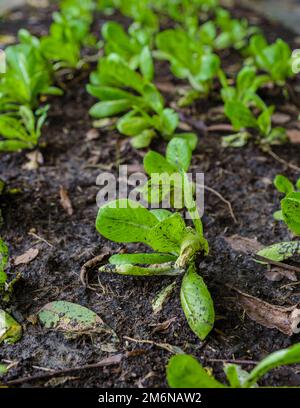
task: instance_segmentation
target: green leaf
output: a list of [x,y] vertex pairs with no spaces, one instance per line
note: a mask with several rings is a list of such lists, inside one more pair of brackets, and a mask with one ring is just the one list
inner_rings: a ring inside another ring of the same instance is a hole
[[175,138],[180,138],[186,141],[188,141],[187,142],[189,146],[192,151],[196,149],[198,142],[198,138],[196,134],[195,133],[191,133],[187,132],[188,133],[179,133],[174,135]]
[[154,65],[151,52],[149,47],[145,46],[142,51],[140,57],[140,67],[142,75],[147,79],[147,80],[152,81],[154,76]]
[[192,156],[192,151],[187,141],[181,138],[174,137],[168,144],[166,154],[166,158],[168,162],[172,164],[175,168],[184,169],[182,170],[187,171],[190,165],[191,160]]
[[167,108],[163,110],[164,111],[160,114],[161,126],[162,127],[161,132],[162,134],[168,136],[172,136],[178,126],[179,120],[178,114],[172,109],[168,108]]
[[65,301],[55,301],[45,305],[39,312],[38,315],[40,321],[45,328],[63,332],[69,335],[88,333],[97,333],[104,332],[114,334],[114,333],[103,321],[96,313],[81,305]]
[[268,372],[273,369],[280,366],[294,364],[300,362],[300,343],[292,346],[286,349],[275,352],[271,354],[261,361],[250,373],[246,380],[243,384],[243,388],[249,388],[253,385],[263,376]]
[[[0,288],[4,285],[7,279],[7,276],[5,272],[6,264],[7,266],[9,256],[8,249],[7,245],[0,239]],[[0,291],[1,293],[1,288]]]
[[256,128],[257,124],[256,120],[250,109],[238,101],[230,101],[225,103],[225,108],[224,110],[226,115],[230,120],[235,130],[239,130],[243,128]]
[[0,116],[0,135],[6,138],[13,139],[19,139],[23,141],[27,142],[29,138],[29,136],[21,122],[17,119],[13,117],[5,115],[1,115],[3,116]]
[[132,276],[176,276],[180,275],[184,273],[184,269],[180,268],[173,262],[165,263],[151,267],[149,266],[147,267],[137,266],[130,264],[120,264],[116,265],[112,264],[105,265],[99,268],[99,272],[112,273],[116,273],[121,275]]
[[187,233],[186,230],[186,226],[180,214],[175,212],[173,215],[156,224],[150,231],[148,235],[148,243],[155,251],[162,252],[168,252],[172,253],[179,254],[181,245]]
[[169,254],[145,253],[141,253],[139,254],[120,254],[114,255],[109,258],[109,262],[114,265],[118,265],[131,264],[135,265],[138,264],[142,265],[143,264],[159,264],[169,262],[175,262],[177,258],[173,255]]
[[181,354],[171,357],[167,366],[167,379],[168,383],[171,388],[224,388],[225,386],[219,382],[207,372],[197,360],[193,357],[189,355],[179,355]]
[[150,211],[158,220],[158,221],[162,221],[172,216],[173,214],[173,213],[165,209],[154,209]]
[[277,190],[282,193],[285,194],[287,194],[294,191],[294,187],[292,183],[290,182],[288,178],[282,175],[277,175],[274,180],[274,184]]
[[233,364],[225,364],[224,366],[224,370],[225,372],[231,388],[242,388],[242,385],[249,375],[249,373],[241,368],[239,365]]
[[180,298],[182,307],[189,325],[193,332],[202,340],[204,340],[213,327],[215,316],[213,302],[209,292],[203,280],[196,272],[194,263],[189,268],[184,277],[182,282]]
[[269,246],[257,252],[257,255],[267,258],[271,260],[280,262],[288,259],[292,257],[297,254],[300,254],[300,241],[291,241],[289,242],[283,242]]
[[118,99],[120,100],[106,101],[102,101],[97,103],[91,108],[89,112],[92,117],[97,118],[106,118],[106,117],[118,115],[120,113],[128,111],[131,107],[132,104],[130,100],[126,99]]
[[20,340],[20,339],[22,335],[22,328],[20,324],[11,316],[6,312],[5,311],[0,309],[0,344],[2,343],[13,344]]
[[149,239],[148,236],[152,228],[157,224],[157,220],[155,216],[143,206],[136,202],[130,200],[122,199],[120,200],[114,201],[100,208],[96,221],[96,227],[99,233],[108,239],[117,242],[141,242],[148,243]]
[[284,221],[287,225],[290,230],[297,235],[300,235],[300,192],[290,192],[281,202],[281,207]]
[[129,114],[130,115],[126,115],[119,120],[117,124],[117,128],[120,133],[125,135],[128,136],[136,136],[140,134],[151,126],[147,117],[145,117],[133,116]]
[[150,151],[145,155],[143,163],[145,172],[151,177],[152,174],[157,174],[166,173],[170,175],[176,172],[176,168],[160,154],[154,151]]
[[134,136],[131,140],[131,145],[136,149],[142,149],[148,147],[151,143],[152,139],[156,137],[156,134],[154,130],[152,129],[146,129],[139,134],[140,135]]
[[151,83],[148,83],[144,85],[143,92],[143,96],[145,100],[146,103],[150,106],[152,110],[158,113],[162,111],[164,104],[163,98],[155,86]]

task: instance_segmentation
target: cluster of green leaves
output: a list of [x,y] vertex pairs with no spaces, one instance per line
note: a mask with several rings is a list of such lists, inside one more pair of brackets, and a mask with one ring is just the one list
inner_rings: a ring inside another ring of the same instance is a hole
[[222,86],[221,95],[224,102],[224,111],[231,123],[234,130],[240,132],[226,137],[223,140],[225,146],[233,146],[238,147],[243,146],[247,141],[250,135],[243,130],[249,128],[256,129],[262,137],[259,142],[262,144],[279,144],[286,141],[286,134],[285,129],[278,127],[272,129],[272,115],[274,111],[274,106],[268,107],[257,93],[258,89],[269,81],[268,75],[257,75],[256,68],[252,67],[246,66],[238,73],[235,87],[229,85],[224,73],[220,70],[219,75]]
[[[132,69],[116,54],[112,54],[107,57],[100,60],[96,71],[91,74],[90,83],[87,87],[88,92],[101,100],[90,109],[91,116],[97,118],[104,118],[118,115],[127,112],[127,114],[120,118],[117,125],[119,132],[127,136],[133,137],[132,144],[137,148],[147,147],[157,132],[167,140],[171,139],[178,124],[178,115],[174,110],[165,107],[163,97],[155,86],[146,78]],[[148,67],[144,67],[146,72]]]
[[90,32],[90,27],[93,20],[93,13],[95,6],[94,0],[65,0],[60,3],[60,11],[53,14],[53,22],[50,27],[49,35],[42,38],[40,42],[41,52],[48,61],[55,63],[54,69],[66,68],[76,68],[81,65],[81,49],[83,45],[89,45],[94,44],[94,39]]
[[47,118],[48,105],[43,106],[39,103],[41,97],[47,95],[61,95],[62,91],[53,85],[55,70],[62,67],[77,67],[79,62],[81,45],[89,38],[89,28],[92,21],[92,13],[94,6],[93,0],[82,2],[78,0],[63,0],[61,4],[61,11],[54,14],[54,22],[51,26],[49,36],[39,39],[31,35],[28,31],[23,29],[19,31],[19,44],[10,46],[6,50],[7,73],[0,75],[0,137],[0,151],[17,151],[23,149],[32,149],[37,145],[41,134],[41,130]]
[[172,357],[169,362],[167,368],[167,379],[170,387],[177,388],[258,388],[257,382],[266,374],[271,370],[275,368],[287,365],[295,364],[300,362],[300,345],[299,343],[288,348],[272,353],[255,366],[251,373],[246,371],[236,364],[225,364],[224,369],[229,385],[225,385],[218,381],[193,357],[189,355],[180,354]]
[[275,219],[278,220],[283,221],[292,232],[298,236],[300,236],[300,177],[297,181],[295,187],[289,179],[282,175],[277,175],[274,180],[274,184],[277,189],[280,193],[284,194],[285,196],[281,201],[281,210],[277,211],[274,215]]
[[263,71],[268,75],[269,81],[281,86],[285,84],[286,80],[294,75],[292,71],[292,52],[288,44],[281,39],[277,39],[275,43],[269,45],[267,41],[263,35],[255,35],[250,39],[250,43],[247,52],[250,58],[248,62],[255,65],[258,69]]
[[[180,214],[163,209],[149,210],[138,202],[124,199],[108,203],[100,208],[96,222],[96,228],[101,235],[115,242],[130,243],[142,243],[150,247],[154,252],[150,253],[124,254],[113,255],[109,260],[109,264],[101,267],[100,272],[117,273],[123,275],[146,276],[161,275],[174,276],[183,275],[180,294],[182,307],[190,327],[197,336],[203,340],[212,329],[214,322],[214,308],[210,294],[203,280],[196,272],[196,254],[208,254],[208,244],[203,234],[203,227],[193,196],[192,187],[185,172],[189,165],[194,145],[192,141],[194,137],[190,136],[176,137],[170,141],[165,158],[157,153],[150,151],[144,158],[145,173],[153,175],[153,171],[168,175],[174,175],[176,169],[179,176],[179,182],[183,188],[184,205],[190,214],[195,228],[187,226]],[[147,186],[151,196],[152,191],[151,179]],[[158,195],[156,190],[153,195]]]
[[129,30],[128,34],[121,25],[115,22],[106,22],[102,28],[102,35],[105,41],[105,55],[117,54],[125,64],[128,64],[131,69],[135,70],[139,69],[143,76],[150,81],[152,81],[154,74],[154,65],[152,60],[151,47],[151,37],[138,35],[135,30]]
[[156,37],[156,46],[158,50],[155,55],[158,58],[170,61],[172,73],[177,77],[181,79],[187,79],[192,87],[193,92],[186,96],[184,104],[188,104],[200,96],[208,94],[211,88],[213,80],[216,77],[220,67],[220,60],[218,56],[202,46],[197,40],[193,38],[185,31],[180,29],[170,29],[159,33]]

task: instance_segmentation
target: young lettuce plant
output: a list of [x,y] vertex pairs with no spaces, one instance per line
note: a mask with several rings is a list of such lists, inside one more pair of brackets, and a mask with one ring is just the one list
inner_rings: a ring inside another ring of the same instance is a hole
[[265,72],[269,77],[269,81],[281,86],[285,85],[287,79],[293,76],[292,65],[292,53],[288,44],[281,39],[277,39],[275,43],[269,45],[263,35],[256,35],[251,38],[247,52],[250,57],[250,63],[253,63],[259,69]]
[[[208,244],[203,234],[203,228],[192,193],[191,185],[181,165],[182,155],[191,155],[189,144],[185,140],[185,152],[182,151],[184,139],[176,138],[171,141],[172,145],[167,156],[165,165],[167,169],[178,169],[184,188],[184,198],[185,206],[193,218],[194,228],[188,227],[179,213],[173,213],[165,209],[159,209],[149,210],[137,202],[123,199],[109,203],[100,208],[96,222],[96,228],[100,234],[114,242],[131,243],[144,243],[156,252],[146,253],[124,254],[113,255],[109,260],[109,264],[101,267],[99,272],[115,273],[123,275],[144,276],[160,275],[173,276],[183,275],[180,294],[182,307],[190,327],[197,336],[203,340],[212,329],[214,322],[214,308],[210,294],[202,278],[197,274],[196,261],[197,256],[208,252]],[[156,165],[156,157],[148,158],[148,169]],[[151,165],[150,160],[155,160]]]
[[115,22],[108,22],[103,25],[102,31],[102,35],[105,41],[105,53],[107,56],[111,54],[117,54],[124,62],[128,64],[131,69],[135,70],[139,69],[142,74],[147,80],[152,81],[154,74],[154,68],[150,46],[150,39],[137,36],[135,32],[127,34],[121,25]]
[[159,33],[156,37],[156,44],[158,51],[154,54],[158,58],[170,61],[172,73],[178,78],[188,80],[192,88],[180,102],[181,107],[191,104],[195,99],[208,95],[213,84],[213,80],[217,75],[220,65],[220,60],[218,56],[214,54],[208,49],[204,48],[199,42],[193,38],[186,32],[181,29],[170,29]]
[[163,97],[154,85],[141,75],[132,69],[119,58],[115,53],[108,57],[102,58],[99,62],[97,71],[92,73],[90,79],[90,83],[87,87],[88,92],[101,100],[90,109],[90,115],[95,118],[100,119],[127,113],[127,114],[119,119],[117,126],[120,133],[133,138],[132,141],[133,146],[137,148],[147,147],[158,132],[163,137],[167,140],[171,139],[178,124],[178,115],[173,109],[165,108]]
[[[279,192],[286,196],[281,201],[281,210],[274,212],[274,218],[279,221],[283,221],[295,236],[300,236],[300,179],[298,179],[295,186],[293,184],[289,179],[282,175],[277,175],[274,180],[274,184]],[[277,262],[281,262],[287,260],[300,253],[300,240],[295,240],[293,241],[288,241],[275,244],[264,248],[257,253],[259,262],[260,261],[259,256]],[[266,263],[262,261],[259,263]]]
[[[254,67],[244,67],[238,74],[235,87],[229,86],[226,78],[223,72],[219,70],[219,76],[222,86],[221,95],[224,102],[224,110],[225,114],[228,118],[237,134],[231,135],[223,138],[223,142],[224,146],[240,147],[246,144],[250,135],[243,130],[250,128],[258,130],[261,136],[260,145],[268,145],[284,143],[286,139],[285,129],[278,127],[272,129],[272,115],[274,111],[274,107],[267,107],[263,100],[258,96],[257,91],[260,87],[268,81],[267,75],[257,75]],[[253,108],[260,111],[258,117],[253,113]]]
[[273,353],[268,356],[258,363],[252,371],[248,372],[236,364],[225,364],[224,369],[229,385],[223,384],[214,378],[195,358],[190,355],[179,354],[172,357],[167,366],[167,380],[170,387],[175,388],[255,388],[259,387],[257,383],[263,376],[273,369],[287,365],[295,364],[300,362],[300,345],[299,343],[288,348]]

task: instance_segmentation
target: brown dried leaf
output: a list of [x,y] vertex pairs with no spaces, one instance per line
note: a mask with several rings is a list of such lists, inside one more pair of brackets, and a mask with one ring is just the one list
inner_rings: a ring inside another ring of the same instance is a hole
[[234,235],[230,237],[224,237],[224,239],[231,247],[234,251],[241,252],[247,254],[252,254],[256,253],[261,250],[264,246],[259,242],[258,242],[256,238],[251,238],[243,237],[238,235]]
[[176,319],[176,317],[174,317],[172,318],[167,320],[163,322],[156,324],[151,325],[154,326],[155,326],[152,332],[153,334],[157,332],[161,332],[167,330],[170,326]]
[[39,250],[36,248],[31,248],[23,254],[19,256],[15,259],[14,264],[16,266],[23,264],[27,264],[34,260],[38,255],[39,254]]
[[299,144],[300,142],[300,130],[296,129],[290,129],[288,130],[287,131],[287,135],[291,143],[295,144]]
[[300,310],[297,306],[289,307],[283,307],[267,303],[267,302],[242,292],[236,289],[234,289],[237,293],[238,302],[243,308],[250,319],[265,327],[272,329],[274,328],[289,336],[300,332],[300,328],[298,326],[300,322]]
[[69,216],[73,215],[73,209],[68,193],[64,187],[62,186],[60,186],[60,201],[63,208],[67,213]]
[[285,124],[291,120],[291,116],[287,114],[279,112],[277,112],[272,115],[272,120],[273,124],[277,125],[281,125]]
[[207,131],[210,132],[232,132],[233,130],[233,129],[232,125],[223,123],[225,124],[218,124],[212,125],[207,127]]
[[283,268],[277,267],[272,267],[266,271],[265,276],[268,280],[278,282],[276,281],[280,281],[285,278],[289,279],[291,281],[297,281],[297,277],[295,272],[290,270],[287,270]]
[[95,140],[99,138],[100,134],[98,130],[94,128],[90,129],[86,134],[86,139],[87,141],[91,141]]
[[39,166],[43,164],[44,163],[44,159],[42,155],[39,151],[34,151],[27,154],[26,155],[26,156],[29,161],[22,166],[23,169],[28,170],[35,170],[39,168]]

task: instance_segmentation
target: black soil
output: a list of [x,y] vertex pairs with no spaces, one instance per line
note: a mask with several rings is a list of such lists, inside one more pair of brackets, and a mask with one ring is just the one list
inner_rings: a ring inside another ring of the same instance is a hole
[[[299,286],[284,286],[290,281],[272,282],[266,279],[264,268],[245,255],[234,252],[222,238],[236,234],[257,239],[265,245],[291,238],[285,226],[274,221],[272,214],[278,207],[280,197],[271,183],[276,174],[282,173],[295,180],[299,174],[261,150],[254,142],[242,149],[225,149],[221,147],[222,133],[211,131],[205,134],[199,129],[199,143],[193,158],[193,172],[204,172],[206,185],[222,194],[232,205],[237,221],[233,221],[227,206],[214,193],[206,192],[204,224],[205,232],[210,244],[210,254],[198,267],[213,295],[217,318],[214,329],[203,344],[189,329],[180,306],[179,285],[162,311],[154,316],[150,301],[171,279],[162,277],[136,278],[97,274],[97,267],[89,273],[89,281],[94,290],[84,288],[79,279],[82,264],[108,250],[112,253],[125,250],[125,246],[110,243],[97,233],[94,226],[96,214],[97,174],[108,169],[115,172],[119,164],[140,165],[144,152],[136,152],[126,139],[120,137],[116,131],[99,130],[99,138],[88,142],[86,133],[93,127],[87,111],[95,101],[85,90],[89,72],[75,73],[74,78],[64,78],[65,92],[63,97],[52,99],[48,123],[44,129],[41,151],[45,162],[36,170],[25,170],[26,152],[15,154],[1,154],[0,175],[11,188],[21,190],[18,194],[6,196],[1,202],[4,218],[1,234],[9,245],[11,257],[15,257],[34,247],[39,249],[39,255],[32,263],[15,268],[10,264],[10,277],[19,271],[22,275],[9,306],[10,313],[23,325],[23,338],[14,345],[0,345],[0,359],[18,362],[4,379],[8,380],[45,373],[37,367],[60,369],[94,363],[118,352],[125,356],[120,365],[77,372],[60,385],[46,380],[30,382],[31,386],[102,387],[161,387],[166,385],[165,366],[171,354],[166,350],[154,345],[135,342],[124,337],[170,344],[198,357],[205,366],[212,367],[217,377],[223,379],[222,363],[211,360],[219,359],[260,360],[269,353],[300,341],[300,335],[288,337],[276,330],[267,329],[250,320],[238,306],[233,292],[224,285],[228,284],[272,303],[289,306],[300,302]],[[60,333],[45,330],[34,318],[41,307],[54,300],[65,300],[81,304],[93,310],[116,331],[120,341],[113,344],[111,338],[100,336],[82,336],[76,339],[67,339]],[[15,34],[20,27],[28,28],[37,35],[45,34],[51,21],[51,10],[26,7],[12,13],[1,23],[0,34]],[[210,103],[200,101],[191,109],[182,111],[183,121],[200,126],[203,119],[207,126],[225,122],[216,108],[221,105],[216,92]],[[300,367],[294,366],[274,370],[261,381],[265,385],[300,385]],[[270,40],[282,37],[296,48],[292,34],[246,10],[236,9],[236,16],[246,16],[264,29]],[[295,128],[299,109],[279,91],[270,91],[266,96],[269,103],[276,103],[277,111],[290,114],[289,128]],[[300,144],[288,144],[272,148],[282,159],[295,165],[300,165]],[[173,82],[166,64],[159,64],[156,81],[171,90],[179,83]],[[223,67],[234,73],[240,68],[241,59],[235,51],[222,55]],[[75,213],[70,217],[61,206],[59,192],[61,185],[67,190]],[[156,324],[175,318],[165,331],[158,331]],[[103,19],[99,15],[93,28],[97,35]],[[300,86],[299,78],[292,84],[295,90]],[[170,101],[177,96],[169,93],[165,97]],[[252,365],[243,364],[243,369],[251,369]]]

